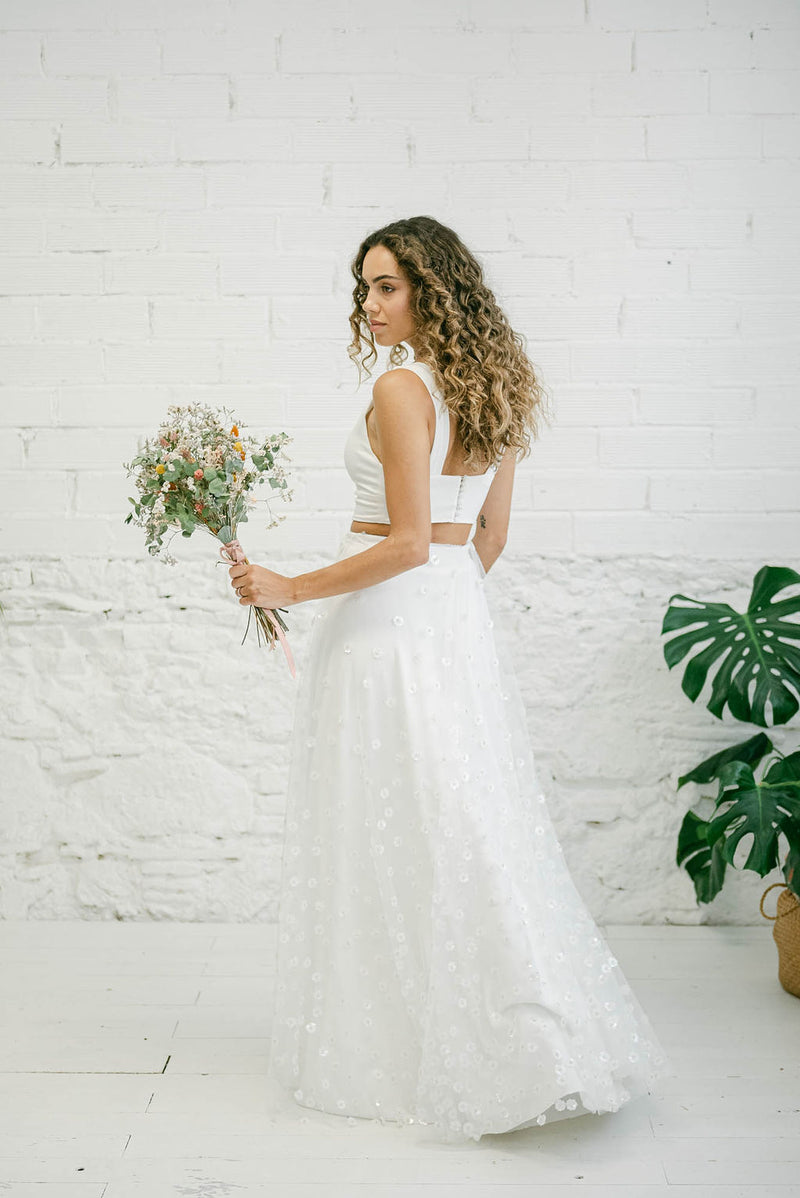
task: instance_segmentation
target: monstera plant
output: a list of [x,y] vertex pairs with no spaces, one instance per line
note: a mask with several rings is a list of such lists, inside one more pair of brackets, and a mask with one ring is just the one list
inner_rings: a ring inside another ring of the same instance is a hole
[[[736,720],[763,728],[785,724],[797,713],[800,698],[800,595],[779,596],[800,582],[800,574],[787,567],[765,566],[756,574],[746,612],[740,613],[725,603],[703,602],[679,594],[671,596],[662,627],[662,635],[674,634],[664,644],[664,656],[670,669],[696,650],[686,663],[681,686],[693,703],[710,682],[708,709],[721,720],[726,708]],[[699,784],[718,783],[714,814],[708,820],[688,810],[679,832],[676,860],[691,876],[698,901],[709,903],[722,888],[726,871],[744,837],[752,837],[743,867],[763,876],[780,866],[788,890],[800,899],[800,751],[782,755],[763,731],[741,742],[710,756],[678,779],[678,790],[690,780]]]

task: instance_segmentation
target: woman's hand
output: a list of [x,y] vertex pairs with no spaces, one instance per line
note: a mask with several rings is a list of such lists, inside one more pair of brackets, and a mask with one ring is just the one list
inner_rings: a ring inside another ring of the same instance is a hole
[[294,580],[255,564],[237,563],[228,568],[232,586],[236,590],[240,605],[252,605],[266,609],[284,608],[295,603]]

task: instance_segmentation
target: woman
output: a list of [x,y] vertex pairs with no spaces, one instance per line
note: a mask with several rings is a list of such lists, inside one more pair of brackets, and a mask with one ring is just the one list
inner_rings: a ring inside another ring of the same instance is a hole
[[392,223],[366,237],[355,256],[351,356],[358,359],[362,344],[391,347],[389,369],[376,378],[368,411],[359,415],[345,446],[345,464],[356,486],[355,516],[332,565],[291,578],[252,564],[230,567],[241,603],[273,608],[318,599],[307,656],[296,694],[283,858],[270,1075],[302,1106],[350,1116],[432,1125],[439,1138],[455,1142],[592,1111],[614,1111],[666,1071],[666,1059],[651,1026],[572,882],[539,786],[513,667],[500,662],[482,582],[506,541],[516,457],[528,452],[544,397],[517,334],[511,331],[475,259],[453,231],[427,216]]

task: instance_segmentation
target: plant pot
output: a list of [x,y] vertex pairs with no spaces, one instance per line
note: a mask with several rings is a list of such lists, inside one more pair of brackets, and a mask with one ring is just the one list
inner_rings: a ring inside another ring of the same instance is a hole
[[[778,951],[779,965],[778,976],[781,986],[790,994],[800,998],[800,902],[785,883],[777,882],[766,888],[761,898],[760,907],[761,913],[766,919],[774,920],[773,935]],[[763,905],[767,893],[776,886],[783,887],[782,892],[778,897],[775,917],[766,915]]]

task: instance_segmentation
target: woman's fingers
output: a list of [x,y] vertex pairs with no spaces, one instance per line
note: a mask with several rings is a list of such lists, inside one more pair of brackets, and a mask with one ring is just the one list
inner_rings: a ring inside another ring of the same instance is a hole
[[242,564],[234,564],[229,569],[231,584],[237,595],[241,599],[243,589],[246,585],[249,566]]

